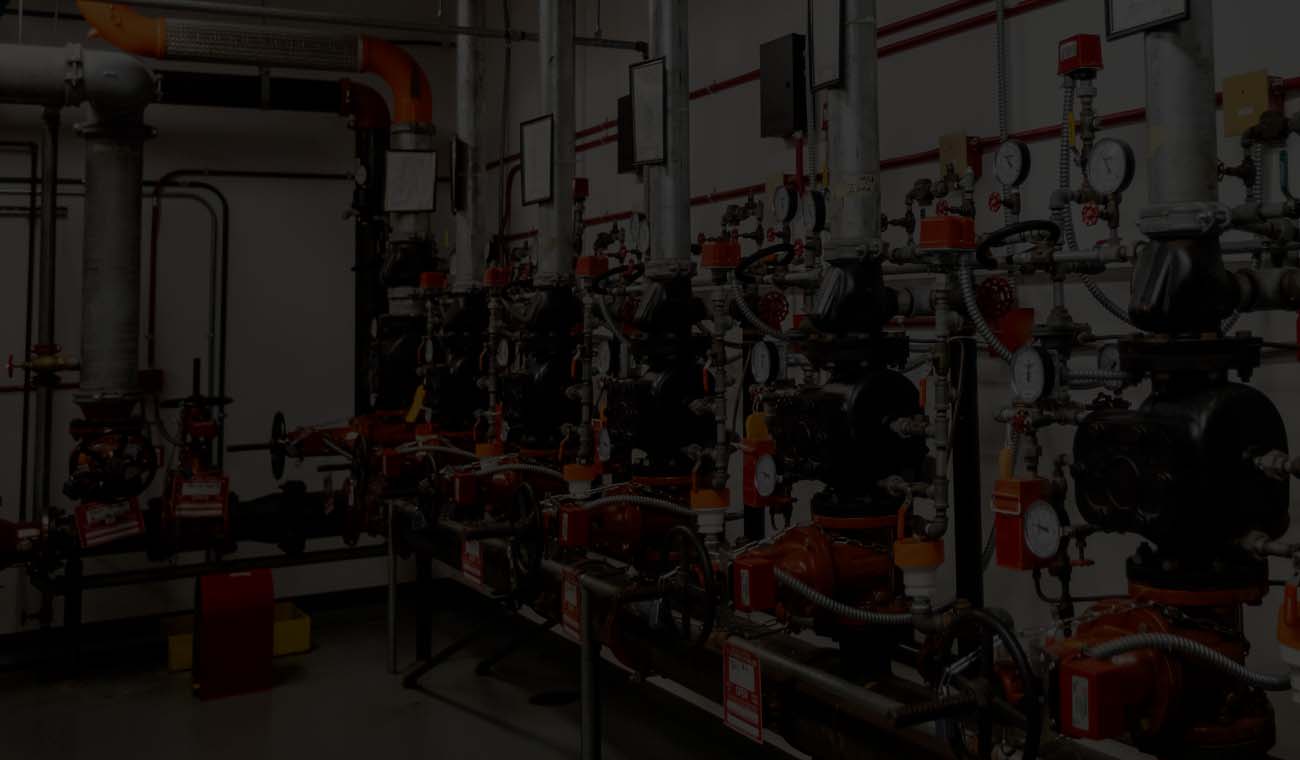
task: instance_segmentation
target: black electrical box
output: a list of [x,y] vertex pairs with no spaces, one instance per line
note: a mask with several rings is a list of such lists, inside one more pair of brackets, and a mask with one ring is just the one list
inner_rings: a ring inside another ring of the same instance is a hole
[[632,96],[628,95],[618,99],[617,113],[618,131],[618,174],[632,173],[636,172],[635,159],[635,144],[634,113]]
[[806,39],[804,35],[794,34],[763,44],[760,49],[761,133],[763,138],[775,137],[788,138],[795,134],[807,131],[808,123],[806,52]]

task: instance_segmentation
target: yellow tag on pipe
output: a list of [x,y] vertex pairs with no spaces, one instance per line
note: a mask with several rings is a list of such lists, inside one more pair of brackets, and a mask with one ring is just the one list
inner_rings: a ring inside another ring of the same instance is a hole
[[425,386],[421,385],[416,390],[412,404],[405,418],[406,423],[413,424],[417,422],[420,415],[424,408],[424,403],[426,396]]
[[1072,148],[1077,143],[1077,133],[1078,123],[1075,115],[1072,111],[1069,116],[1069,144]]

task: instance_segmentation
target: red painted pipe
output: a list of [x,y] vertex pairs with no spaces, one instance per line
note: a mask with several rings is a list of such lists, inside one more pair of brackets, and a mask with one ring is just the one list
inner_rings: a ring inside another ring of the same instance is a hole
[[890,36],[914,27],[926,24],[967,9],[987,3],[990,0],[956,0],[945,5],[926,11],[880,26],[877,31],[879,37]]
[[[993,11],[964,19],[943,27],[936,28],[879,48],[879,58],[884,58],[954,36],[970,30],[993,24],[996,20],[996,12]],[[1007,8],[1005,12],[1006,19],[1010,19],[1037,9],[1055,4],[1061,0],[1026,0],[1022,3]]]

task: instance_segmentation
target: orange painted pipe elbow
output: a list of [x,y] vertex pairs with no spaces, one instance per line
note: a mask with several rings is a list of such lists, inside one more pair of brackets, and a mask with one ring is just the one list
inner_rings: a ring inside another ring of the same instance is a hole
[[432,94],[427,76],[421,67],[409,53],[397,45],[378,38],[363,36],[361,40],[361,71],[378,75],[388,83],[394,95],[393,120],[394,124],[431,124],[433,120]]
[[340,81],[341,93],[340,115],[353,117],[355,128],[359,130],[387,130],[391,124],[388,104],[380,93],[371,88],[347,79]]
[[77,6],[83,17],[90,25],[95,33],[122,51],[139,56],[159,59],[167,57],[167,31],[165,18],[149,18],[138,13],[125,4],[84,0],[77,0]]

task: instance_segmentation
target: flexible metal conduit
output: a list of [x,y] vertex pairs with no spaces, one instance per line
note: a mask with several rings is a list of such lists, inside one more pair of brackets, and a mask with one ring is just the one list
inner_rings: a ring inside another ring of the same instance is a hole
[[1291,676],[1263,674],[1252,671],[1228,657],[1198,642],[1177,635],[1152,633],[1123,637],[1086,650],[1087,657],[1104,660],[1140,650],[1153,649],[1194,659],[1232,678],[1254,687],[1270,691],[1285,691],[1291,689]]
[[963,264],[958,272],[959,288],[962,296],[963,304],[979,335],[1000,358],[1009,363],[1014,353],[1003,344],[987,322],[980,309],[977,300],[973,273],[969,264]]
[[394,95],[394,123],[426,125],[432,123],[432,99],[428,78],[412,57],[402,49],[382,39],[361,35],[278,28],[186,19],[147,18],[124,4],[78,0],[78,9],[99,35],[125,52],[152,58],[214,63],[254,65],[329,71],[346,71],[377,74],[387,82]]
[[818,607],[836,616],[872,625],[912,625],[915,617],[909,613],[878,613],[865,610],[845,604],[819,592],[778,567],[775,571],[776,578],[781,585],[793,591]]
[[668,501],[651,497],[635,495],[622,495],[605,497],[588,502],[582,505],[585,510],[592,510],[615,505],[627,505],[636,506],[676,515],[693,518],[697,516],[695,511],[687,507]]
[[566,478],[562,473],[556,470],[542,466],[526,464],[505,464],[485,467],[475,473],[481,476],[489,476],[502,473],[516,472],[539,475],[562,481]]

